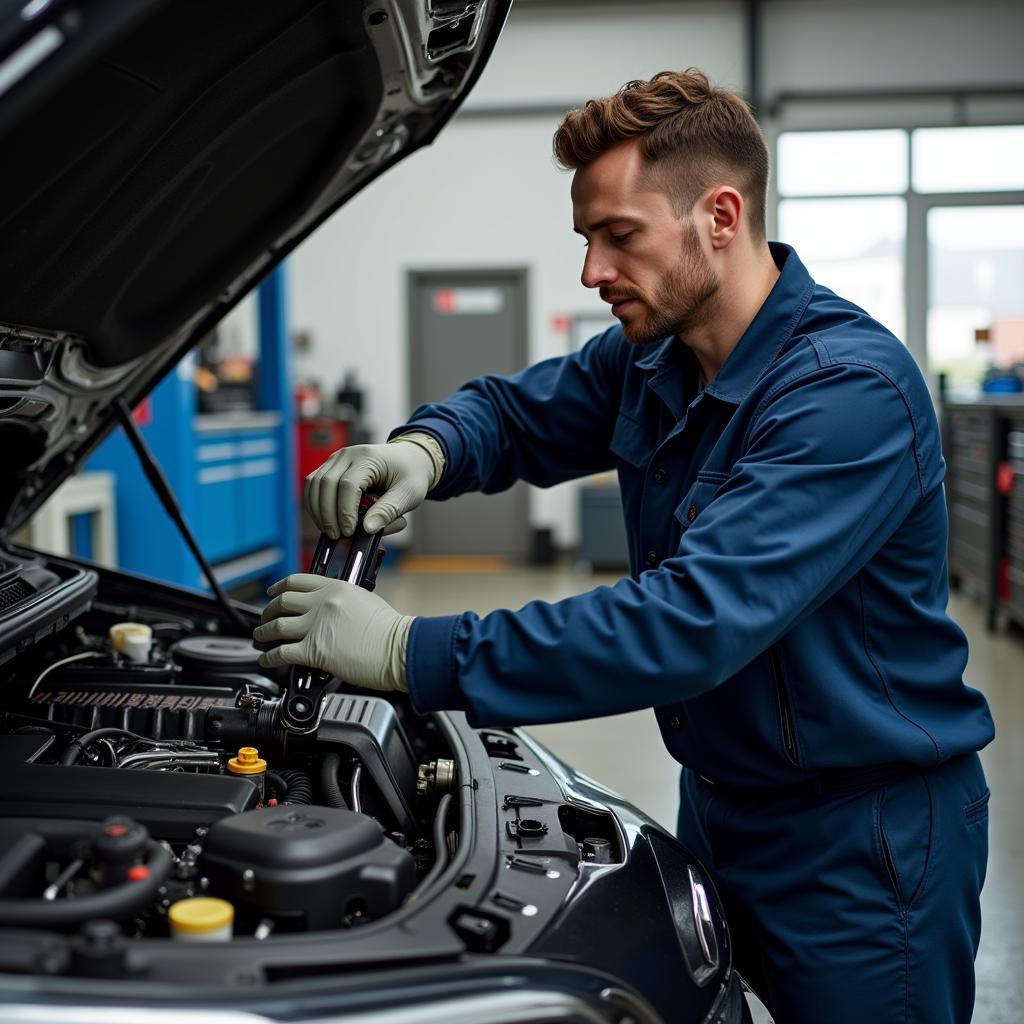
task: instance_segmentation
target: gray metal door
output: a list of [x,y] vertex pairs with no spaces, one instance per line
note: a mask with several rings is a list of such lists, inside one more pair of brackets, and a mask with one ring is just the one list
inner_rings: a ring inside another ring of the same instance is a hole
[[[525,366],[527,358],[526,270],[496,271],[411,272],[409,276],[410,322],[410,398],[413,407],[447,397],[468,380],[486,374],[512,374]],[[413,514],[413,553],[434,556],[496,556],[525,561],[529,553],[528,489],[520,482],[508,491],[493,495],[469,494],[443,502],[427,502]]]

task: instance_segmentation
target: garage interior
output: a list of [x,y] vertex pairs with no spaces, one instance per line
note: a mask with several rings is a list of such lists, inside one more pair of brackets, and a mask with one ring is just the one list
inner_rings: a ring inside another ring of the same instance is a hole
[[[221,582],[235,596],[258,604],[268,583],[307,564],[317,534],[300,507],[301,480],[338,447],[383,439],[420,402],[441,398],[478,373],[505,373],[573,350],[612,323],[603,302],[580,286],[581,240],[570,231],[569,176],[555,168],[551,135],[566,109],[660,70],[694,66],[748,98],[766,135],[773,164],[768,197],[769,236],[793,244],[816,279],[864,306],[905,342],[926,375],[942,423],[950,520],[950,613],[970,639],[966,681],[986,694],[996,720],[997,740],[981,753],[992,794],[975,1022],[1009,1024],[1024,1019],[1024,485],[1024,7],[1008,0],[647,0],[626,4],[593,0],[516,0],[497,50],[466,103],[434,144],[393,168],[318,229],[153,392],[136,418],[172,482],[197,480],[185,512]],[[628,571],[617,485],[611,474],[542,490],[519,484],[506,494],[425,506],[389,545],[378,592],[407,615],[439,615],[554,600],[614,581]],[[112,436],[47,504],[23,537],[35,546],[193,586],[204,585],[199,568],[166,522],[167,544],[153,545],[148,523],[162,516],[123,436]],[[562,760],[623,795],[671,831],[675,824],[677,767],[661,743],[653,713],[531,729]]]

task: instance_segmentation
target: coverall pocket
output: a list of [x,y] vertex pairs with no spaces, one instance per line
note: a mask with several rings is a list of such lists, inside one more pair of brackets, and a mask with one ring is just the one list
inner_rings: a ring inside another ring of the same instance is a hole
[[776,643],[769,649],[767,654],[772,676],[776,689],[778,708],[780,733],[786,756],[793,765],[799,766],[800,760],[796,737],[796,730],[792,706],[783,669],[780,648]]
[[697,482],[691,487],[683,501],[677,507],[674,513],[675,517],[680,523],[684,531],[693,524],[702,511],[710,504],[723,481],[711,481],[698,478]]
[[987,788],[984,793],[978,798],[968,803],[964,809],[966,823],[969,828],[974,827],[980,827],[986,824],[988,818],[989,810],[990,791]]
[[653,452],[653,446],[644,427],[628,416],[620,413],[615,422],[609,450],[619,459],[638,469],[645,468]]
[[932,844],[933,815],[930,792],[926,783],[921,775],[912,775],[880,789],[877,799],[876,825],[879,855],[901,911],[906,912],[912,908],[921,889],[927,873]]

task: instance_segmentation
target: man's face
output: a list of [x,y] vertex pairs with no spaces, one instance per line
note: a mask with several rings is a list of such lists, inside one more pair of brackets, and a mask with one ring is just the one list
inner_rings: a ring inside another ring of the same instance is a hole
[[630,142],[617,146],[575,173],[572,189],[574,229],[588,241],[581,280],[585,287],[598,288],[602,299],[610,303],[628,341],[641,346],[675,334],[682,335],[710,320],[716,309],[720,280],[705,255],[692,215],[679,219],[668,196],[644,176],[644,161],[638,143]]

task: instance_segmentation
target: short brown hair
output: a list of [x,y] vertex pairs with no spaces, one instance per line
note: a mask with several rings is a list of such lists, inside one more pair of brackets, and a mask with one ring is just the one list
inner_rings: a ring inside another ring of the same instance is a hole
[[755,238],[765,238],[765,210],[769,156],[759,127],[747,103],[735,93],[712,86],[704,73],[691,67],[681,72],[661,71],[648,81],[632,80],[610,97],[589,100],[582,109],[569,110],[553,138],[554,155],[562,167],[574,170],[589,164],[619,143],[639,138],[641,151],[658,183],[668,192],[679,215],[687,214],[702,193],[725,172],[735,173],[737,187],[748,203],[748,221]]

